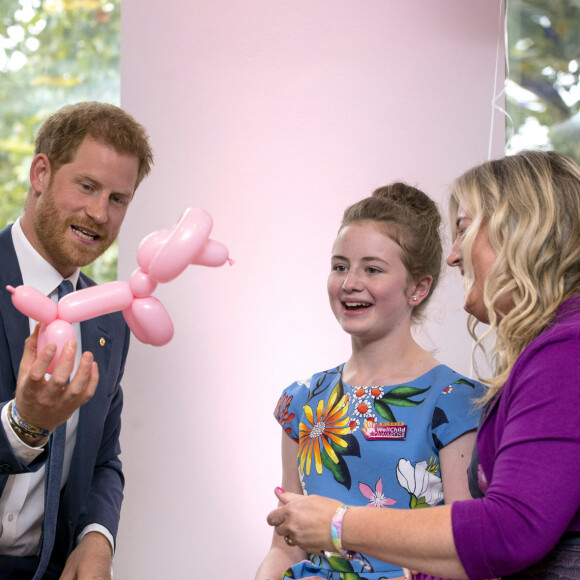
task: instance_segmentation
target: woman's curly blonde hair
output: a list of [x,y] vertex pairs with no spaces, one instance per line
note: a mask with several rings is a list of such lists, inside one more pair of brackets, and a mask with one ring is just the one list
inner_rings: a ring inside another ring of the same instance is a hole
[[[552,323],[561,304],[580,290],[580,167],[564,155],[554,152],[528,150],[497,160],[489,161],[464,173],[453,184],[450,201],[450,212],[453,237],[459,206],[473,218],[463,241],[463,265],[466,283],[466,297],[475,280],[471,252],[476,235],[482,227],[487,226],[490,241],[498,256],[484,283],[483,297],[489,320],[489,329],[479,338],[475,332],[478,321],[470,315],[468,323],[469,332],[476,341],[476,346],[485,350],[482,343],[489,334],[495,333],[494,377],[486,380],[490,388],[483,400],[490,400],[498,393],[506,381],[517,358],[526,346]],[[501,312],[497,306],[508,297],[514,305],[508,312]]]

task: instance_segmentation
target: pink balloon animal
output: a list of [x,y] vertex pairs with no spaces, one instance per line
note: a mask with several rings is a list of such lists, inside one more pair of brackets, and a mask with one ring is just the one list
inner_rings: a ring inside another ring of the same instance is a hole
[[166,344],[173,338],[174,328],[169,314],[161,302],[152,295],[159,283],[166,283],[176,278],[190,265],[221,266],[226,262],[233,263],[228,256],[228,250],[224,245],[209,238],[213,223],[211,216],[201,208],[187,208],[174,228],[151,233],[142,240],[137,250],[137,260],[140,267],[131,275],[129,283],[121,281],[110,282],[83,289],[64,296],[57,304],[38,290],[28,286],[6,287],[12,294],[13,305],[24,314],[40,323],[39,350],[50,342],[57,344],[57,352],[47,372],[52,373],[66,341],[76,337],[71,323],[78,322],[116,311],[122,311],[128,326],[137,339],[146,344],[161,346]]

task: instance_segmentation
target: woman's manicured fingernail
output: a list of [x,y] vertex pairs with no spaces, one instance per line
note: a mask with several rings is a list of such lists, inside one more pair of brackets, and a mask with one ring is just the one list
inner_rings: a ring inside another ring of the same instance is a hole
[[285,490],[284,489],[280,487],[276,487],[276,491],[280,493],[285,493]]

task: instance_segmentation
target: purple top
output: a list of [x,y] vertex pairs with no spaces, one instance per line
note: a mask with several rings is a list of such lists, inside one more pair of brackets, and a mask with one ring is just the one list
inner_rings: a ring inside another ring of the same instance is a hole
[[565,531],[580,531],[580,294],[576,294],[560,307],[555,323],[527,346],[517,360],[503,389],[493,402],[480,427],[477,442],[480,464],[480,486],[485,493],[485,498],[457,502],[452,505],[452,528],[458,555],[469,577],[473,579],[495,578],[520,571],[543,558],[556,544]]

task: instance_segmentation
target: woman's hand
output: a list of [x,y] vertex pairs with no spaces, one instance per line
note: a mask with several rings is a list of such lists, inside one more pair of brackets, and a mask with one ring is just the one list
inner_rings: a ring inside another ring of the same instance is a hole
[[340,502],[327,498],[315,495],[305,496],[283,491],[276,489],[275,494],[283,505],[272,511],[267,518],[268,524],[275,527],[276,533],[284,538],[288,537],[295,544],[299,546],[308,553],[319,554],[322,550],[333,551],[334,549],[331,538],[330,529],[332,518]]

